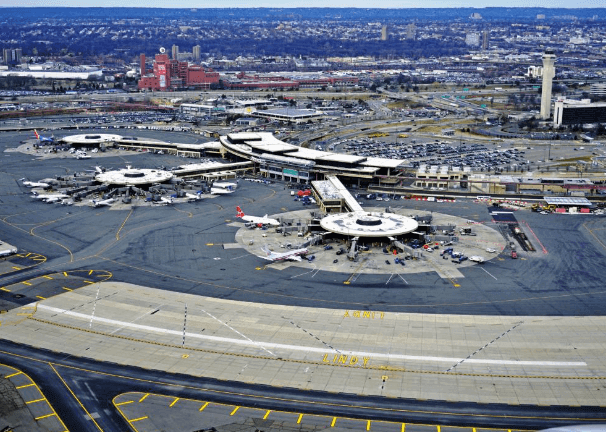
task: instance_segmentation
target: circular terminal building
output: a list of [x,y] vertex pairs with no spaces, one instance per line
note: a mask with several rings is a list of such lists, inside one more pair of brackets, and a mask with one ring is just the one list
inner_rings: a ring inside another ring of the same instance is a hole
[[99,146],[100,144],[117,142],[123,139],[123,137],[119,135],[113,134],[98,134],[89,134],[73,135],[62,138],[62,141],[73,146],[81,146],[88,145],[92,147],[95,146]]
[[356,212],[340,213],[326,216],[320,222],[321,227],[325,230],[334,233],[347,236],[358,237],[370,237],[374,238],[385,237],[394,237],[404,235],[414,231],[419,227],[417,221],[409,217],[392,213],[357,211]]
[[97,174],[94,178],[99,182],[110,185],[123,186],[129,185],[136,186],[140,186],[151,185],[157,183],[163,183],[168,181],[174,177],[172,173],[167,171],[154,169],[134,169],[129,166],[125,169],[109,171]]

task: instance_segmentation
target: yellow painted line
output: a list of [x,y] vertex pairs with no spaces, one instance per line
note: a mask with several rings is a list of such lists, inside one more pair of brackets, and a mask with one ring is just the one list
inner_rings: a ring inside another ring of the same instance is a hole
[[52,363],[49,362],[48,364],[53,371],[61,381],[66,388],[74,399],[86,414],[90,420],[97,428],[101,432],[103,432],[103,430],[99,425],[92,415],[87,410],[82,403],[75,394],[55,368]]
[[15,376],[22,374],[21,370],[20,372],[19,370],[18,372],[5,376],[6,379],[8,379]]
[[36,421],[39,420],[53,416],[57,415],[54,413],[50,413],[52,414],[49,414],[35,418]]
[[476,428],[474,428],[476,427],[472,428],[472,432],[476,432]]
[[334,427],[336,423],[337,417],[333,417],[330,427]]
[[26,404],[37,403],[37,402],[46,401],[46,398],[41,398],[39,399],[26,402]]
[[369,419],[367,422],[366,431],[370,431],[371,427],[371,422]]
[[35,258],[32,260],[37,261],[44,261],[47,259],[43,258]]
[[437,432],[441,432],[441,427],[439,425],[435,426],[437,427]]
[[142,417],[130,420],[128,421],[131,423],[143,420],[148,419],[148,416],[144,416]]
[[32,316],[32,313],[17,313],[18,316]]
[[149,395],[149,393],[146,393],[144,396],[139,399],[139,403],[142,403]]
[[93,272],[93,270],[90,270],[88,274],[90,276]]
[[45,300],[47,298],[40,296],[35,296],[38,298],[42,300]]
[[5,288],[6,287],[1,287],[0,290],[7,292],[10,292],[10,290]]
[[28,256],[32,255],[31,251],[29,254],[28,252],[26,256],[25,254],[25,257],[30,257]]
[[215,244],[213,243],[206,243],[206,246],[212,246]]
[[199,410],[200,412],[204,410],[209,404],[209,402],[204,403],[202,406],[201,406]]
[[24,281],[24,282],[21,283],[28,286],[29,286],[33,285],[32,284],[28,282]]
[[230,416],[232,416],[239,410],[240,406],[236,406],[234,410],[230,413]]
[[34,382],[29,384],[24,385],[16,387],[15,387],[17,390],[33,386],[35,386]]
[[129,404],[135,402],[131,400],[123,402],[120,403],[117,403],[116,406],[120,406]]
[[68,277],[67,271],[66,273],[64,270],[63,275],[66,277]]
[[13,266],[12,268],[16,270],[21,270],[21,267]]
[[297,420],[297,424],[300,424],[302,420],[303,416],[303,414],[300,414]]
[[96,282],[86,280],[82,282],[89,284],[93,284]]
[[47,279],[52,280],[53,278],[47,275],[42,276]]
[[169,406],[169,407],[173,407],[180,398],[178,397],[176,397]]
[[405,432],[405,429],[406,425],[404,422],[401,427],[401,432]]
[[69,291],[74,291],[71,289],[66,287],[62,287],[63,289]]
[[267,410],[267,411],[264,416],[263,419],[264,420],[266,420],[271,412],[271,410]]

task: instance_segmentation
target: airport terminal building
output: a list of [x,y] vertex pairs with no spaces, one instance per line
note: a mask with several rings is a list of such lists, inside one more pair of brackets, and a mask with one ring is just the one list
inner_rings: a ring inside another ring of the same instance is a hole
[[390,177],[398,175],[406,162],[405,160],[350,155],[321,151],[300,147],[280,141],[271,133],[265,132],[257,133],[233,133],[220,137],[223,156],[228,154],[246,160],[253,161],[262,175],[272,178],[295,182],[307,183],[313,180],[323,179],[326,175],[338,175],[342,178],[349,178],[352,183],[369,183],[381,176]]

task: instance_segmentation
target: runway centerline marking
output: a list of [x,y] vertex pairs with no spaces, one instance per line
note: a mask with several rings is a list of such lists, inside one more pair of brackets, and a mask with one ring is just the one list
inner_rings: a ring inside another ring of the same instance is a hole
[[[465,359],[448,357],[420,356],[341,350],[342,354],[362,357],[366,356],[376,359],[426,361],[456,363],[462,360],[466,363],[507,365],[553,367],[580,367],[587,366],[587,362],[541,361],[507,360],[485,359]],[[199,334],[188,332],[186,337],[190,338],[211,341],[215,343],[228,343],[237,345],[252,346],[266,350],[273,349],[321,353],[334,353],[334,350],[305,346],[284,344],[269,342],[254,341],[233,329],[245,339],[238,339]],[[131,323],[95,316],[94,321],[105,324],[123,326],[133,329],[157,333],[173,335],[180,337],[184,335],[182,331]],[[86,320],[91,319],[91,315],[80,313],[45,305],[40,303],[37,308]]]

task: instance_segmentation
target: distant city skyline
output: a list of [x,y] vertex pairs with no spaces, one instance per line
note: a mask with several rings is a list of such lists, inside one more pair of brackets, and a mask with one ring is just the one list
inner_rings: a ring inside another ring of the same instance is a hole
[[[410,0],[377,0],[371,3],[371,8],[394,8],[398,9],[419,8],[475,8],[480,9],[490,7],[507,7],[524,8],[537,7],[554,9],[561,8],[606,8],[606,0],[578,0],[573,4],[565,0],[497,0],[488,1],[480,0],[455,0],[451,1],[439,0],[428,0],[421,2]],[[209,8],[327,8],[326,0],[298,0],[286,2],[282,0],[224,0],[219,4],[212,4],[191,0],[186,0],[179,3],[177,7],[181,9],[194,8],[200,9]],[[120,0],[107,0],[100,2],[92,0],[0,0],[0,7],[133,7],[132,4],[126,4]],[[369,3],[365,0],[335,0],[327,7],[334,8],[369,8]],[[173,8],[177,5],[159,0],[148,0],[142,8]]]

